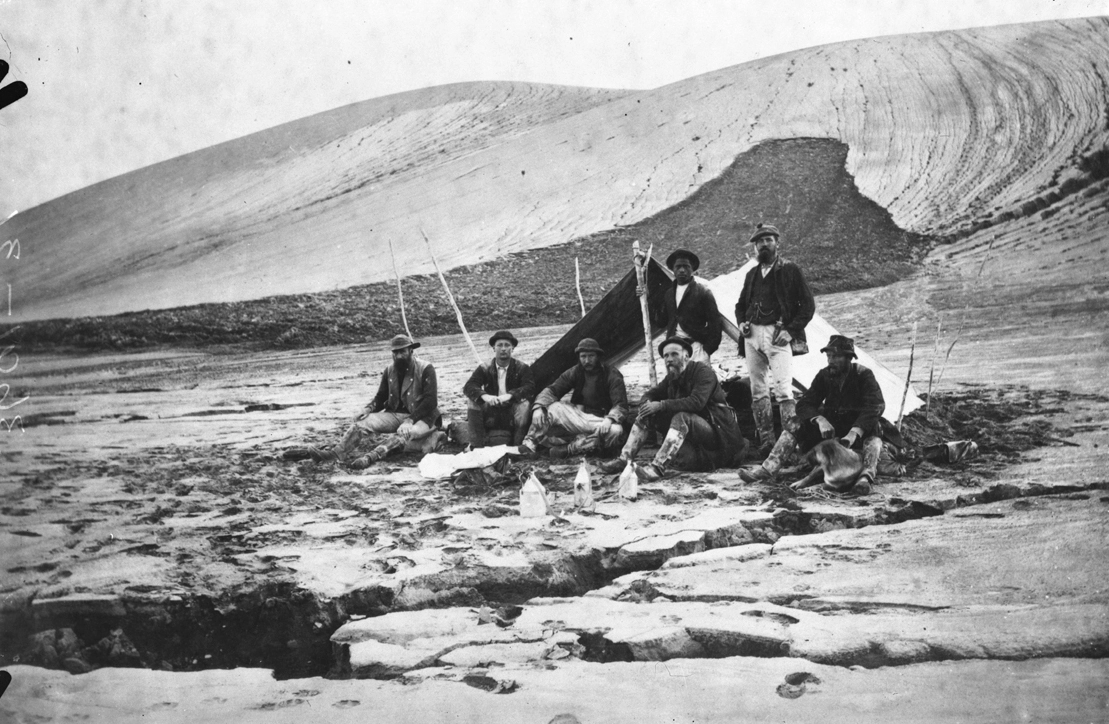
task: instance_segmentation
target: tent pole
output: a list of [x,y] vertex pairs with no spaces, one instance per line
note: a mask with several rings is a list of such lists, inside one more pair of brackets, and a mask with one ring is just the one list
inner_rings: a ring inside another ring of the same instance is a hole
[[633,242],[633,261],[635,266],[638,286],[642,293],[638,295],[640,303],[644,332],[650,384],[653,388],[658,384],[652,339],[648,300],[647,271],[653,248],[653,244],[649,246],[648,250],[643,253],[637,240]]
[[406,334],[410,339],[412,336],[407,320],[403,295],[401,279],[396,263],[392,242],[390,237],[388,241],[392,263],[396,281],[402,319]]
[[577,293],[581,309],[581,314],[584,319],[586,311],[581,290],[579,261],[577,256],[575,256],[575,280]]
[[455,300],[447,282],[438,264],[432,248],[430,240],[421,227],[420,232],[424,238],[434,265],[446,293],[448,299],[456,314],[457,320],[461,330],[473,353],[476,360],[479,365],[484,364],[464,324],[462,313]]
[[908,393],[911,383],[911,378],[914,360],[917,331],[917,324],[915,321],[913,325],[910,353],[909,365],[900,407],[896,425],[897,431],[901,430],[904,411]]

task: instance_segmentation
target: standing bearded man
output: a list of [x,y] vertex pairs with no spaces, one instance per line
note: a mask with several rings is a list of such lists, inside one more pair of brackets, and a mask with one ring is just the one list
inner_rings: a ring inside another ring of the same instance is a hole
[[692,344],[685,337],[670,337],[660,344],[659,351],[666,365],[667,378],[647,392],[640,404],[636,421],[618,458],[600,465],[606,473],[616,472],[633,459],[646,439],[649,425],[666,435],[652,462],[636,470],[639,477],[648,482],[659,480],[667,475],[671,467],[681,470],[710,470],[716,467],[730,466],[744,451],[746,443],[740,432],[735,412],[727,403],[725,395],[714,372],[707,363],[692,360]]
[[771,394],[778,400],[783,430],[796,418],[796,406],[793,398],[791,359],[794,354],[805,354],[807,350],[805,328],[815,314],[815,302],[799,267],[779,255],[779,230],[774,226],[760,223],[749,241],[755,245],[759,264],[748,272],[735,309],[736,321],[744,338],[739,351],[746,359],[752,394],[752,410],[758,431],[760,457],[766,457],[776,442]]
[[719,348],[722,335],[722,325],[716,301],[711,290],[697,282],[693,276],[699,267],[699,257],[692,252],[684,249],[677,249],[668,256],[666,264],[674,273],[674,284],[665,291],[664,304],[667,316],[667,337],[680,336],[690,338],[693,347],[692,360],[711,364],[711,355]]

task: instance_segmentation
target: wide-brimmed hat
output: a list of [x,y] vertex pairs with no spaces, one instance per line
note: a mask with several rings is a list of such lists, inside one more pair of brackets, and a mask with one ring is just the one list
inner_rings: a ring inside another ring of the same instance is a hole
[[398,334],[391,340],[391,351],[396,351],[409,348],[414,349],[420,347],[421,343],[415,341],[406,335]]
[[773,236],[776,238],[780,238],[780,232],[774,225],[759,223],[756,228],[756,229],[750,238],[750,243],[755,243],[760,238],[767,236]]
[[666,264],[669,269],[673,270],[678,258],[686,257],[689,260],[693,271],[696,271],[699,267],[699,257],[694,253],[684,249],[676,249],[666,258]]
[[840,354],[847,355],[854,358],[857,358],[853,339],[840,335],[832,335],[829,340],[828,344],[819,351],[823,352],[831,352],[835,354]]
[[518,340],[509,330],[499,330],[489,338],[489,346],[493,347],[498,340],[506,340],[510,342],[514,348],[518,345]]
[[582,338],[577,345],[575,349],[575,353],[592,352],[603,355],[604,352],[596,340],[592,338]]
[[679,336],[671,336],[661,342],[658,348],[660,357],[662,355],[665,347],[670,344],[680,344],[691,356],[693,353],[692,341],[687,338]]

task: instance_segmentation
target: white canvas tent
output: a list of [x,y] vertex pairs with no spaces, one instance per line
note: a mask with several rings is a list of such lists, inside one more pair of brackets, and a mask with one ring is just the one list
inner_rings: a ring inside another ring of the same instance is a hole
[[[792,357],[792,369],[795,385],[803,390],[809,387],[817,372],[827,365],[826,356],[819,352],[834,334],[841,334],[817,313],[805,329],[810,353]],[[709,281],[697,280],[710,288],[715,296],[724,324],[725,334],[738,341],[740,337],[734,314],[734,306],[740,295],[747,272],[758,263],[752,258],[739,270]],[[905,380],[897,376],[880,362],[856,345],[856,352],[859,363],[873,371],[881,388],[885,402],[884,417],[891,422],[896,422],[905,388]],[[907,415],[925,404],[910,385],[903,412]]]

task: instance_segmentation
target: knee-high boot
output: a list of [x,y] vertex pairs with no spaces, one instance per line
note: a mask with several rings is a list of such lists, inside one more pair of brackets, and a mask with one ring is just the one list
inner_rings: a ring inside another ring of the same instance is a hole
[[678,430],[670,428],[660,447],[651,463],[638,469],[640,478],[647,482],[651,482],[661,479],[666,476],[669,463],[684,443],[684,435]]
[[633,459],[646,440],[649,430],[643,425],[637,422],[633,425],[628,438],[617,458],[603,462],[600,467],[604,473],[617,473],[624,468],[628,461]]
[[753,401],[752,406],[752,412],[758,433],[759,452],[763,455],[768,454],[775,443],[773,412],[772,404],[770,398],[761,398]]
[[772,449],[766,460],[760,465],[739,469],[739,477],[745,482],[756,482],[768,480],[781,468],[783,463],[797,448],[797,439],[790,431],[784,431]]
[[393,453],[404,449],[406,442],[398,435],[388,435],[381,442],[381,443],[368,453],[354,460],[350,463],[350,467],[354,469],[364,469],[373,463],[384,459],[389,455]]

